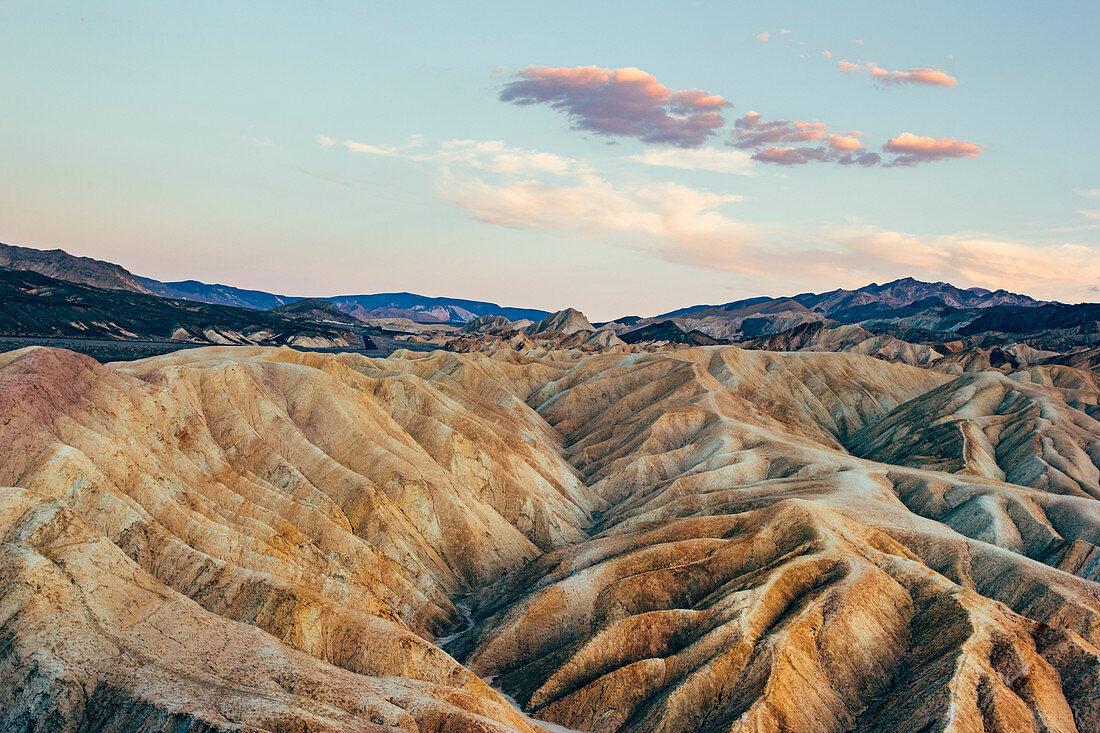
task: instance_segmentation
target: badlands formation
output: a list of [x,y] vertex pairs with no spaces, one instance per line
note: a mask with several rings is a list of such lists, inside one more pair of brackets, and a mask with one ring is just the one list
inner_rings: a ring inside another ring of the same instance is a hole
[[639,351],[566,316],[493,335],[495,350],[398,352],[386,359],[260,347],[211,347],[105,366],[70,351],[30,347],[0,357],[0,616],[0,731],[536,731],[787,732],[1100,732],[1100,389],[1090,364],[1029,366],[1012,371],[930,369],[855,353],[778,353],[719,345]]

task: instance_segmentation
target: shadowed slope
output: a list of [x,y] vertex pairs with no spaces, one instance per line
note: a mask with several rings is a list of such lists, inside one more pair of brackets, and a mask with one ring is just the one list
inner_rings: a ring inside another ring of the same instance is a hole
[[882,462],[967,473],[1065,494],[1100,498],[1100,422],[1067,404],[1061,388],[1015,380],[993,371],[964,376],[903,405],[881,422],[854,435],[848,444],[853,453]]
[[[990,497],[973,505],[970,523],[929,499],[935,492],[964,493],[969,485],[937,473],[896,471],[849,457],[838,442],[885,417],[892,407],[945,381],[943,376],[853,356],[762,354],[729,349],[688,351],[630,359],[592,358],[533,395],[531,402],[566,437],[566,454],[612,508],[600,517],[600,533],[586,544],[556,551],[475,598],[482,626],[453,647],[477,673],[497,676],[535,715],[587,730],[909,730],[948,727],[953,719],[974,721],[993,730],[1092,730],[1098,722],[1090,686],[1100,670],[1100,587],[1088,580],[1095,568],[1100,506],[1088,499],[1066,507],[1062,497],[992,482],[968,491]],[[1027,537],[984,532],[1008,503]],[[1038,638],[1050,627],[1069,652],[1044,659]],[[1079,578],[1015,553],[1038,557],[1080,572]],[[1075,518],[1051,527],[1046,512]],[[914,514],[906,504],[951,526]],[[1064,677],[1081,686],[1063,692]]]

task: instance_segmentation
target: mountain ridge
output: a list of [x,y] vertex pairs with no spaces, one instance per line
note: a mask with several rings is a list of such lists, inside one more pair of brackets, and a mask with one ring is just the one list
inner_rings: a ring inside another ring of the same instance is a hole
[[[513,321],[528,319],[536,323],[553,314],[549,311],[501,305],[487,301],[422,295],[406,291],[366,294],[350,294],[314,297],[286,295],[216,283],[205,283],[192,279],[168,282],[133,274],[121,265],[88,257],[76,256],[60,249],[45,250],[0,243],[0,267],[38,272],[43,275],[82,284],[199,302],[261,310],[268,310],[306,299],[329,301],[342,311],[361,320],[381,318],[405,318],[422,323],[467,323],[483,316],[502,316]],[[1026,295],[979,287],[961,288],[946,282],[924,282],[908,276],[881,284],[874,282],[856,289],[836,289],[821,293],[805,292],[791,296],[758,296],[717,304],[687,306],[639,320],[645,326],[671,317],[696,322],[678,324],[686,331],[694,330],[704,318],[736,321],[735,331],[717,332],[703,328],[698,329],[712,338],[757,337],[769,335],[822,317],[845,323],[862,323],[875,318],[898,318],[900,310],[911,316],[938,307],[966,310],[1006,307],[1076,306],[1036,299]],[[623,318],[607,323],[637,326]],[[767,324],[776,320],[778,327]]]
[[982,308],[1003,305],[1039,306],[1052,303],[1001,289],[993,291],[981,287],[961,288],[946,282],[928,282],[909,277],[903,277],[883,284],[873,283],[854,289],[837,289],[821,293],[806,292],[791,296],[758,296],[721,304],[688,306],[655,316],[653,318],[683,316],[699,312],[751,309],[758,311],[793,302],[815,312],[830,315],[851,308],[872,303],[880,303],[893,307],[909,306],[930,298],[940,298],[945,305],[968,308]]
[[[220,284],[208,284],[193,279],[169,282],[137,275],[120,265],[103,260],[73,255],[61,249],[45,250],[0,243],[0,267],[13,270],[30,271],[61,280],[108,289],[155,295],[167,298],[258,310],[266,310],[307,299],[308,296],[290,296]],[[462,323],[483,315],[501,315],[514,320],[525,318],[540,320],[551,313],[538,309],[503,306],[485,301],[422,295],[406,292],[385,293],[324,296],[316,299],[332,302],[343,311],[361,319],[402,317],[429,323]]]

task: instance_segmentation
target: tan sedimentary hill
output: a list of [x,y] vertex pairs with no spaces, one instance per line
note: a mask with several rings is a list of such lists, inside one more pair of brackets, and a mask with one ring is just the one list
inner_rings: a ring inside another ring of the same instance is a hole
[[572,308],[568,308],[550,315],[541,321],[527,327],[526,332],[531,335],[538,335],[557,332],[568,335],[581,331],[595,331],[595,328],[582,313]]
[[[216,349],[112,369],[70,352],[34,348],[3,356],[4,452],[0,483],[24,487],[19,504],[58,505],[64,525],[72,521],[122,552],[152,578],[132,580],[135,570],[117,571],[160,597],[182,592],[207,613],[237,622],[236,631],[263,630],[287,646],[365,677],[399,676],[441,687],[440,701],[468,692],[508,712],[483,683],[425,640],[457,623],[459,617],[449,599],[556,546],[580,538],[591,504],[587,490],[554,452],[552,435],[522,401],[507,394],[455,393],[441,374],[439,386],[364,359],[323,357],[284,350]],[[78,728],[92,711],[68,711]],[[203,633],[188,640],[204,648]],[[364,719],[351,715],[351,730]],[[93,630],[111,620],[97,617]],[[314,673],[315,685],[329,672]]]
[[875,334],[857,325],[843,325],[828,327],[821,321],[810,321],[789,330],[739,343],[740,347],[772,351],[812,351],[857,353],[910,364],[925,366],[938,362],[944,356],[929,345],[910,343],[888,335]]
[[1068,405],[1080,391],[1010,378],[993,370],[964,375],[899,407],[890,416],[852,437],[849,447],[853,453],[887,463],[966,473],[1046,490],[1053,493],[1100,498],[1100,423],[1084,411]]
[[610,327],[596,329],[583,314],[573,308],[554,313],[534,325],[528,322],[512,322],[500,316],[484,316],[470,322],[460,329],[460,337],[441,342],[448,350],[462,352],[489,352],[507,349],[533,355],[543,355],[553,352],[573,351],[575,356],[612,350],[627,350],[627,346]]
[[[934,368],[950,374],[974,373],[990,370],[1007,372],[1033,365],[1045,363],[1057,356],[1056,352],[1039,350],[1024,344],[1013,344],[1008,346],[986,348],[974,347],[957,350],[936,361]],[[1072,364],[1068,361],[1051,362]]]
[[[386,360],[255,347],[211,347],[125,364],[101,365],[70,352],[35,348],[0,355],[0,486],[0,601],[0,730],[290,730],[537,731],[482,679],[490,678],[536,718],[584,731],[1100,731],[1100,511],[1090,470],[1097,389],[1090,373],[1064,366],[1039,366],[1009,375],[950,375],[858,354],[749,351],[726,346],[643,352],[550,348],[553,342],[481,353],[397,352]],[[982,430],[992,463],[939,434],[966,421]]]
[[[473,671],[498,677],[533,714],[585,730],[1095,730],[1100,721],[1097,698],[1100,591],[1095,582],[1100,516],[1095,500],[1064,497],[998,483],[969,483],[945,474],[900,470],[859,461],[826,446],[861,424],[881,418],[888,405],[929,387],[919,371],[850,356],[753,354],[729,349],[680,352],[601,369],[590,361],[559,382],[539,411],[566,436],[568,456],[612,508],[602,516],[591,541],[544,556],[529,568],[474,596],[481,625],[453,648]],[[767,375],[791,389],[772,391]],[[994,523],[1015,532],[988,532]],[[597,410],[579,409],[597,397]]]
[[[513,322],[503,316],[493,315],[485,315],[472,320],[468,322],[458,329],[462,333],[485,333],[493,331],[510,330],[516,330]],[[527,326],[531,325],[528,321]]]

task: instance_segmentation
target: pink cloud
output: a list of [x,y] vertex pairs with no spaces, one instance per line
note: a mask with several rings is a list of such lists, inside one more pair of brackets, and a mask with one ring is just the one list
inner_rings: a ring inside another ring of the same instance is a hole
[[[788,166],[815,162],[836,163],[841,165],[880,166],[911,166],[923,163],[954,158],[977,157],[981,152],[981,146],[952,138],[932,138],[903,133],[888,141],[882,150],[895,155],[886,161],[877,153],[866,151],[860,139],[864,133],[854,131],[847,134],[831,133],[823,123],[786,120],[765,121],[759,113],[750,112],[734,122],[730,144],[737,149],[754,149],[752,159],[760,162]],[[813,145],[795,145],[790,143],[817,143]]]
[[751,157],[756,161],[786,166],[795,165],[801,165],[812,162],[836,163],[842,165],[859,165],[865,167],[875,166],[881,164],[881,158],[877,153],[849,151],[843,152],[834,147],[776,147],[772,146],[758,151]]
[[977,144],[952,138],[935,138],[915,135],[905,132],[889,140],[883,147],[884,151],[899,155],[889,164],[895,166],[906,166],[926,162],[965,157],[976,158],[981,152],[981,147]]
[[786,120],[765,121],[759,113],[751,110],[743,117],[735,121],[732,133],[732,146],[743,149],[758,147],[764,145],[782,142],[805,142],[821,138],[826,134],[827,128],[823,123]]
[[756,39],[762,42],[768,41],[770,37],[770,32],[763,32],[755,36]]
[[699,146],[725,124],[720,110],[731,105],[724,98],[696,89],[674,91],[661,84],[653,75],[633,67],[612,70],[594,66],[567,68],[530,66],[517,73],[517,79],[506,84],[499,95],[500,100],[519,105],[546,104],[568,116],[574,128],[610,137],[634,137],[646,143],[669,144],[687,148]]
[[851,151],[859,150],[864,147],[857,137],[858,133],[852,133],[846,136],[844,135],[830,134],[826,137],[831,148],[838,150]]
[[753,159],[763,162],[772,163],[780,165],[799,165],[814,161],[828,162],[832,156],[831,151],[825,148],[799,147],[767,147],[754,154]]
[[867,73],[874,79],[884,83],[895,84],[916,84],[946,87],[953,87],[957,85],[957,79],[940,70],[928,68],[913,68],[903,71],[898,70],[890,71],[881,68],[871,62],[857,64],[841,60],[837,65],[838,69],[846,73]]
[[[780,165],[801,165],[812,162],[822,162],[869,167],[881,164],[881,157],[876,153],[865,152],[859,138],[863,133],[853,132],[843,135],[829,132],[826,125],[818,121],[808,122],[787,120],[765,121],[759,113],[750,111],[743,117],[735,121],[730,144],[738,149],[756,149],[752,157],[756,161]],[[821,140],[822,146],[783,146],[776,143],[805,143]]]
[[[818,121],[808,122],[787,120],[765,121],[759,113],[749,112],[743,117],[735,121],[730,144],[738,149],[756,149],[752,158],[760,162],[782,165],[801,165],[812,162],[826,162],[847,165],[857,164],[866,167],[881,164],[879,154],[863,152],[863,146],[858,138],[862,133],[854,132],[844,135],[829,133],[826,125]],[[818,147],[811,146],[777,145],[777,143],[804,143],[822,140],[824,144]]]

